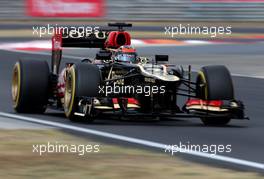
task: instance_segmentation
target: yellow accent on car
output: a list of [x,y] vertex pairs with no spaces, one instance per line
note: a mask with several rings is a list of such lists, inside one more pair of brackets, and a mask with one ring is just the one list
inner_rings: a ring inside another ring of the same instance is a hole
[[201,70],[200,72],[199,70],[198,75],[200,75],[202,80],[205,85],[204,87],[205,91],[204,92],[205,96],[205,100],[209,99],[208,98],[208,86],[206,80],[205,75]]
[[14,67],[13,69],[12,84],[12,93],[13,107],[16,108],[17,108],[19,101],[20,97],[21,83],[21,67],[19,62],[17,62]]
[[[71,75],[71,83],[70,81],[71,85],[68,81],[66,81],[65,92],[65,102],[64,104],[65,114],[68,118],[71,114],[73,109],[73,107],[75,96],[75,90],[76,84],[75,73],[75,69],[73,65],[69,70],[68,72],[69,74],[67,75]],[[70,89],[69,90],[69,85],[70,85]]]

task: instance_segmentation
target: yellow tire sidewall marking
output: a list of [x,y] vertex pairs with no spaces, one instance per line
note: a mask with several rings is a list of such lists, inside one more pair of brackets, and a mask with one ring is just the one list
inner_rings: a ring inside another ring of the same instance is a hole
[[[16,94],[17,92],[16,97],[15,100],[13,94],[12,93],[13,103],[13,107],[16,108],[19,104],[21,89],[21,66],[19,62],[17,62],[14,67],[13,70],[13,78],[14,78],[14,75],[16,69],[17,71],[17,83],[16,85],[17,87]],[[12,78],[12,83],[14,83],[13,80],[15,79],[13,79]],[[12,87],[13,88],[13,84]],[[13,89],[12,90],[13,93]]]
[[205,96],[205,100],[209,99],[208,98],[208,87],[205,76],[204,72],[200,71],[198,73],[200,76],[205,86],[204,89],[205,89],[204,94]]
[[74,101],[75,97],[75,87],[76,83],[75,79],[76,81],[75,76],[75,70],[74,66],[72,66],[69,71],[70,74],[71,72],[72,83],[71,88],[72,86],[71,93],[72,91],[70,102],[70,104],[67,110],[68,111],[65,111],[66,116],[69,117],[71,115],[73,108]]

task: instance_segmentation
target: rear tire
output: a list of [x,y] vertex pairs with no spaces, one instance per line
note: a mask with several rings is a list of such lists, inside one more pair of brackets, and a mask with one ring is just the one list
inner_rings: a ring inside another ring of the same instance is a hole
[[20,60],[15,64],[13,69],[12,86],[12,93],[13,107],[17,112],[22,113],[41,113],[45,112],[47,105],[48,98],[49,78],[50,73],[48,64],[46,61],[30,60],[26,60],[22,61]]
[[[206,66],[201,69],[198,74],[196,84],[196,94],[197,98],[204,100],[233,100],[234,98],[233,82],[229,71],[225,66],[220,65],[217,65],[213,66]],[[230,118],[221,118],[218,117],[214,118],[201,118],[202,121],[205,125],[210,126],[222,126],[227,124],[230,122]]]
[[[73,121],[79,121],[81,118],[73,114],[78,111],[78,101],[79,103],[78,97],[95,97],[99,96],[99,86],[101,82],[101,76],[100,71],[96,65],[83,63],[80,63],[73,65],[67,73],[65,91],[65,98],[64,109],[66,117]],[[92,118],[88,116],[88,120],[91,122]]]

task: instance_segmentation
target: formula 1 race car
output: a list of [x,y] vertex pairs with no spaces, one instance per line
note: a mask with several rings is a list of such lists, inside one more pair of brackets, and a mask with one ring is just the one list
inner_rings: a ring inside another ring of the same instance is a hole
[[[244,115],[244,106],[242,102],[235,99],[233,85],[231,76],[227,68],[221,65],[213,66],[205,66],[196,74],[191,72],[191,66],[185,71],[182,67],[168,63],[169,59],[168,55],[155,55],[155,59],[138,56],[137,52],[131,45],[131,37],[129,33],[124,30],[124,27],[131,27],[131,24],[121,23],[108,24],[113,28],[118,27],[118,30],[105,30],[101,29],[88,34],[81,32],[60,32],[54,35],[52,39],[52,50],[51,71],[46,61],[36,60],[21,60],[16,63],[13,70],[12,87],[13,108],[20,113],[43,113],[47,107],[54,109],[59,109],[64,110],[66,116],[72,120],[78,120],[81,118],[90,121],[102,115],[126,117],[132,116],[153,117],[196,117],[201,119],[205,125],[225,125],[232,119],[247,119]],[[60,71],[60,66],[62,55],[62,47],[93,48],[100,48],[94,59],[85,58],[81,62],[75,63],[66,63],[66,67]],[[177,101],[178,96],[186,97],[185,104],[180,107]],[[196,80],[192,80],[195,76]]]

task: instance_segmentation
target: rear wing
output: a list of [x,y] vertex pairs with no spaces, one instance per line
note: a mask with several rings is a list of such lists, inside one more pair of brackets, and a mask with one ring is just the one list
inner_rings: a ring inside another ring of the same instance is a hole
[[52,50],[55,50],[60,49],[63,47],[67,47],[88,48],[104,48],[108,47],[117,48],[122,45],[130,45],[131,41],[131,39],[130,34],[126,32],[123,28],[126,27],[132,27],[132,24],[122,23],[109,23],[108,26],[112,27],[116,27],[119,29],[117,30],[105,30],[97,28],[92,31],[90,31],[86,32],[83,28],[82,32],[81,30],[73,29],[70,30],[66,29],[61,29],[59,33],[55,34],[52,38]]
[[130,45],[131,43],[131,38],[129,33],[123,30],[123,27],[129,27],[133,26],[131,24],[121,23],[115,23],[111,24],[111,23],[107,25],[114,27],[118,27],[118,31],[112,30],[107,30],[97,29],[91,32],[83,32],[75,30],[70,30],[66,32],[61,31],[53,36],[52,39],[52,73],[56,75],[58,74],[61,59],[62,55],[62,49],[63,47],[80,48],[99,48],[103,49],[108,48],[117,48],[123,45]]
[[107,38],[109,34],[109,31],[105,31],[101,30],[95,31],[91,33],[84,33],[73,30],[66,33],[61,32],[57,34],[55,34],[52,38],[52,46],[53,50],[64,47],[89,48],[104,48],[104,45]]
[[99,31],[93,32],[89,34],[85,34],[81,32],[73,31],[69,31],[68,33],[64,33],[60,32],[61,33],[55,34],[52,38],[52,57],[51,61],[52,67],[51,66],[53,75],[54,74],[58,74],[60,63],[62,56],[62,48],[66,47],[67,48],[105,48],[105,44],[108,36],[110,32],[108,31]]

